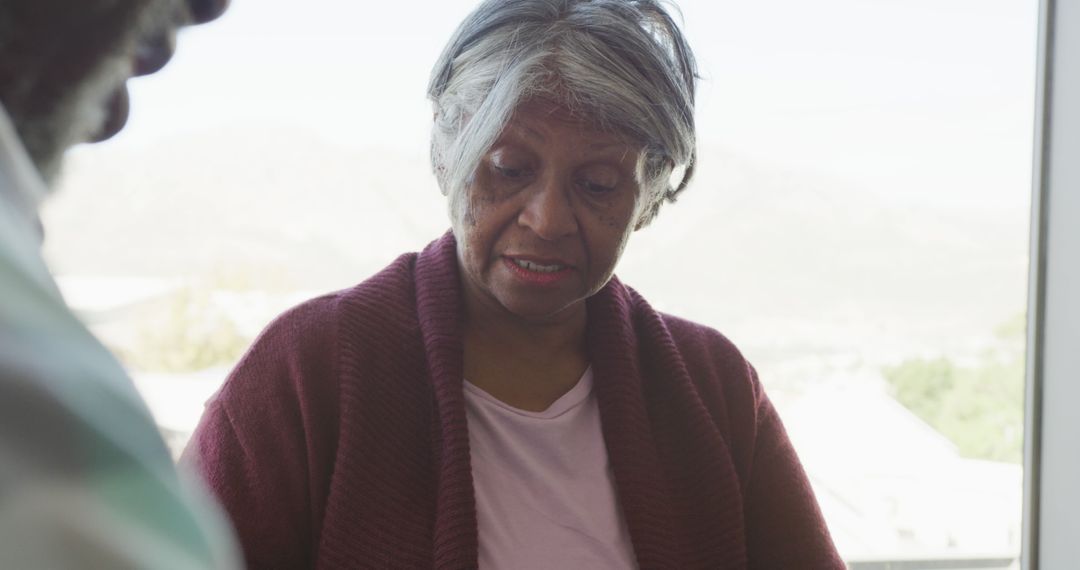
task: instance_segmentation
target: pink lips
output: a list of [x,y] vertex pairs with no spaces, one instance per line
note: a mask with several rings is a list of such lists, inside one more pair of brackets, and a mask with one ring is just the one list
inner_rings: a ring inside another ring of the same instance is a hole
[[[551,285],[561,281],[570,276],[574,269],[561,263],[564,267],[558,271],[550,272],[543,272],[528,270],[516,264],[513,257],[503,257],[504,263],[511,272],[521,280],[531,284],[542,285]],[[555,263],[544,263],[536,260],[528,259],[528,261],[545,265],[551,265]]]

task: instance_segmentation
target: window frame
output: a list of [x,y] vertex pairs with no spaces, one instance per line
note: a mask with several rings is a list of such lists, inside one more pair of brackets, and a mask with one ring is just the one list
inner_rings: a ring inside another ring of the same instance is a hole
[[1080,162],[1068,157],[1080,155],[1080,3],[1041,0],[1039,10],[1039,45],[1034,152],[1025,419],[1025,476],[1022,554],[1022,567],[1029,570],[1066,568],[1080,559],[1080,519],[1074,514],[1080,511],[1080,458],[1070,437],[1080,432],[1080,416],[1072,407],[1080,398],[1080,350],[1071,347],[1080,337],[1080,257]]

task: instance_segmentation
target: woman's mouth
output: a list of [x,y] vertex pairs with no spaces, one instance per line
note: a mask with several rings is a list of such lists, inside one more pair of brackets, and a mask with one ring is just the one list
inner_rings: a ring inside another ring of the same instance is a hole
[[502,259],[514,275],[526,282],[543,285],[555,283],[569,276],[573,272],[573,267],[559,262],[544,260],[532,260],[506,256]]
[[520,259],[512,259],[513,262],[521,268],[542,273],[553,273],[565,268],[565,266],[558,264],[554,264],[546,265],[532,262]]

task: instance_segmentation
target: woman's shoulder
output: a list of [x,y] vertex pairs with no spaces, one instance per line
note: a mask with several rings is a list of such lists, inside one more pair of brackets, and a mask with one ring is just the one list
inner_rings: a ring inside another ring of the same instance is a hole
[[267,325],[236,365],[218,396],[247,397],[254,391],[289,392],[332,391],[339,380],[338,362],[342,343],[363,344],[363,337],[393,337],[396,330],[405,334],[414,327],[411,275],[411,267],[416,254],[405,254],[378,273],[352,287],[314,297],[286,310]]
[[687,362],[688,368],[702,368],[714,372],[713,376],[724,378],[736,378],[747,380],[754,375],[753,368],[734,342],[715,328],[691,321],[679,316],[663,313],[659,313],[675,344],[675,347]]
[[358,327],[377,329],[383,333],[387,333],[387,326],[409,320],[414,302],[411,267],[417,254],[404,254],[382,270],[352,287],[324,294],[303,302],[287,310],[270,323],[255,342],[255,346],[262,344],[269,345],[279,352],[306,354],[324,352],[340,335]]
[[743,354],[735,344],[725,335],[712,327],[677,316],[665,313],[659,313],[672,338],[680,352],[692,356],[699,355],[714,361],[719,360],[736,366],[745,367],[749,365]]
[[294,352],[306,346],[316,350],[325,345],[321,342],[332,335],[337,319],[337,313],[344,291],[336,291],[319,295],[292,306],[270,321],[252,344],[253,349],[265,346],[276,352]]
[[758,414],[767,398],[754,368],[736,345],[725,335],[711,327],[676,316],[660,313],[661,317],[669,332],[678,353],[702,402],[709,411],[718,427],[728,432],[745,430],[757,424]]
[[314,384],[325,383],[323,378],[332,373],[332,364],[335,360],[338,310],[341,300],[341,291],[322,295],[303,302],[287,310],[271,321],[256,338],[234,367],[210,403],[224,405],[227,409],[239,404],[245,406],[271,404],[276,406],[285,401],[293,400],[298,392],[310,392]]
[[642,339],[658,348],[670,341],[679,361],[684,365],[699,393],[703,393],[706,399],[714,402],[735,399],[743,400],[750,398],[755,401],[759,398],[760,389],[755,371],[738,347],[726,336],[714,328],[676,315],[657,311],[633,288],[618,284],[622,287],[619,294],[627,295]]

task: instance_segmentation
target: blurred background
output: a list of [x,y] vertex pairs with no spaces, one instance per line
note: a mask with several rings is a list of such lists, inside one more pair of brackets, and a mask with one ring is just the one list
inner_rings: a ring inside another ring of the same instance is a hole
[[[838,546],[853,568],[1010,568],[1019,554],[1024,333],[1036,48],[1036,0],[778,0],[682,0],[682,20],[702,72],[698,116],[700,163],[696,180],[683,198],[633,237],[617,273],[659,309],[714,326],[732,339],[758,368],[809,472]],[[358,283],[404,252],[418,250],[448,229],[446,207],[426,161],[431,108],[424,96],[430,66],[473,1],[449,0],[406,9],[388,2],[236,0],[222,21],[183,34],[173,63],[156,76],[131,82],[133,110],[127,130],[109,143],[77,149],[70,158],[59,195],[45,207],[46,251],[68,300],[127,365],[175,453],[182,449],[208,398],[259,331],[282,310],[318,294]]]

